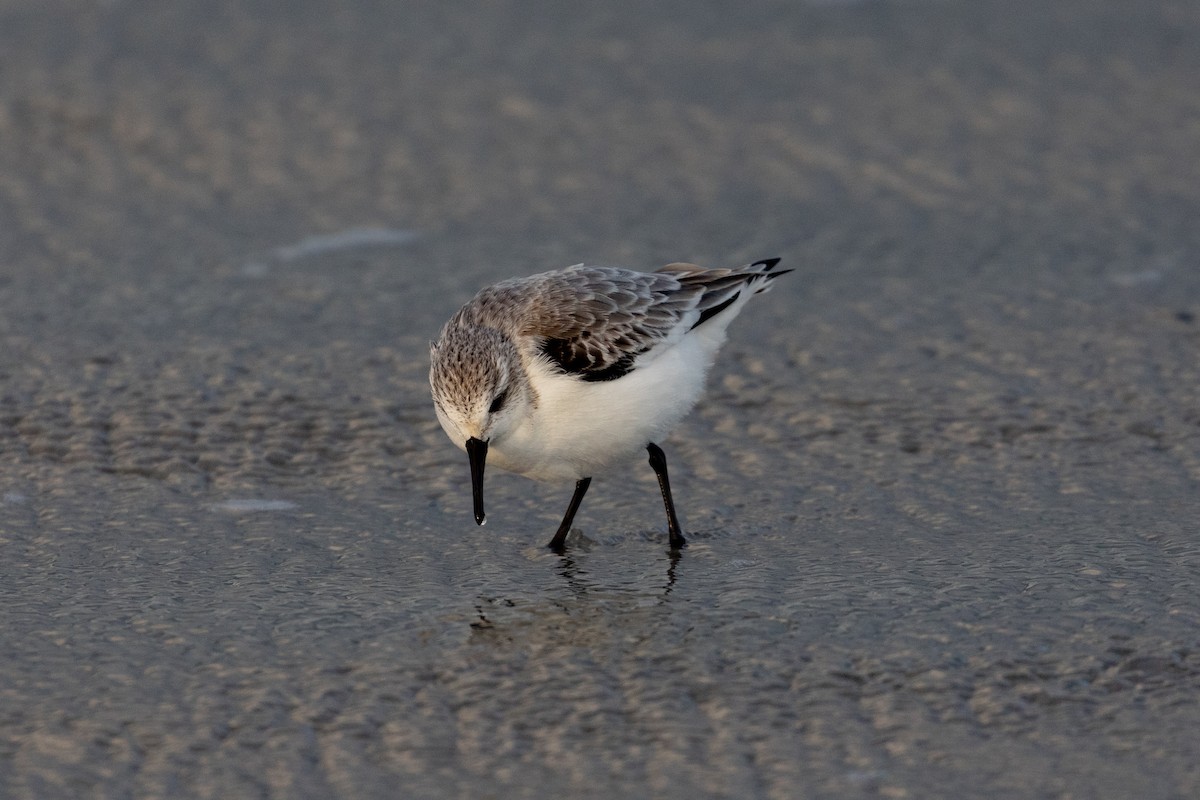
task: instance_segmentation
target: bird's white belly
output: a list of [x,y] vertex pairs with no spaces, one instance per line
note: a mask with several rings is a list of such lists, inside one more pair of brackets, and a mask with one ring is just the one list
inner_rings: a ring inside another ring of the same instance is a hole
[[718,337],[689,335],[651,361],[614,381],[587,382],[532,366],[531,373],[539,401],[529,417],[500,440],[489,443],[488,463],[541,481],[567,481],[601,474],[644,453],[645,445],[668,434],[695,404],[704,389],[705,376],[723,336]]

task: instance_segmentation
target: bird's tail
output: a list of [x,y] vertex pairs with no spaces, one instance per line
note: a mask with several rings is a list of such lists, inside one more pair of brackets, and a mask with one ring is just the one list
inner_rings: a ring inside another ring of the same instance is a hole
[[693,329],[725,310],[737,301],[743,291],[748,289],[755,294],[769,290],[775,278],[793,270],[774,270],[781,258],[770,258],[743,266],[729,269],[705,269],[692,264],[680,263],[669,264],[657,271],[671,274],[685,286],[692,286],[701,290],[702,294],[696,306],[700,313],[698,320],[692,325]]

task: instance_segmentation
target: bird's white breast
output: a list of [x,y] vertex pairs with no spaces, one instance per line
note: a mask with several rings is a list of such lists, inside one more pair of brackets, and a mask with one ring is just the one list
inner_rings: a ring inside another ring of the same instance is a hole
[[527,365],[538,400],[528,417],[501,440],[490,442],[489,463],[538,480],[565,481],[598,475],[643,453],[647,444],[667,435],[696,403],[704,388],[706,374],[724,337],[724,326],[714,326],[712,331],[695,330],[658,353],[648,353],[644,363],[617,380],[589,382],[553,371],[542,362],[531,359]]

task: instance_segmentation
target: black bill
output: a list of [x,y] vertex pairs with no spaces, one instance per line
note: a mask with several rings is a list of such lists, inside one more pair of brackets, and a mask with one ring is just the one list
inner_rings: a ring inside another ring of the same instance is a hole
[[469,459],[472,487],[472,494],[475,519],[478,525],[483,525],[486,520],[483,497],[484,473],[488,442],[477,438],[472,437],[468,439],[465,446]]

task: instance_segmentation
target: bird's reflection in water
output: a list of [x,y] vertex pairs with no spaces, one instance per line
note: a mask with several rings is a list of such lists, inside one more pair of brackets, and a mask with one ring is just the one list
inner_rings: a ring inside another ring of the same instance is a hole
[[[554,637],[554,630],[572,639],[587,636],[587,631],[607,630],[639,620],[641,625],[650,621],[642,615],[654,608],[666,608],[684,572],[686,550],[667,550],[638,572],[631,575],[629,565],[619,559],[601,557],[608,548],[581,536],[563,553],[544,558],[553,567],[537,576],[527,574],[524,582],[515,576],[509,591],[477,596],[470,624],[473,634],[488,640]],[[544,561],[540,554],[534,561]]]
[[[592,577],[586,568],[582,566],[572,551],[568,550],[559,556],[558,572],[574,596],[583,597],[591,591],[612,591],[618,587],[606,584]],[[667,551],[667,564],[663,583],[657,592],[659,602],[666,602],[676,584],[678,568],[684,553],[681,549],[673,548]],[[619,588],[624,592],[629,592],[628,584],[622,584]],[[638,594],[646,594],[642,590]]]

